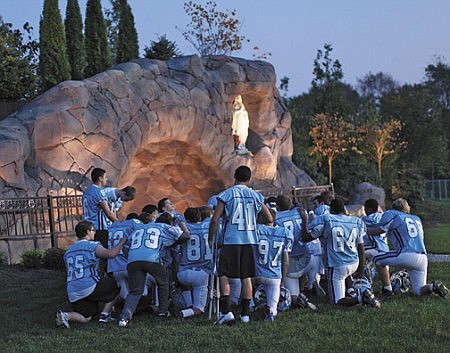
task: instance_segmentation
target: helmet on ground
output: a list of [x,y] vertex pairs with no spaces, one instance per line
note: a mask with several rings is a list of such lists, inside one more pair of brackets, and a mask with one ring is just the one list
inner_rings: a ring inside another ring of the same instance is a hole
[[372,287],[370,280],[366,277],[361,277],[363,278],[357,278],[353,280],[353,286],[355,290],[359,293],[363,293],[365,290],[373,288]]
[[290,309],[292,301],[290,291],[286,288],[282,287],[280,291],[280,295],[277,309],[282,312],[288,311]]
[[408,292],[411,286],[410,278],[409,273],[405,270],[401,270],[393,273],[390,278],[392,289],[394,293],[404,293]]
[[256,290],[254,294],[254,304],[255,310],[262,309],[266,304],[266,295],[265,290],[263,285],[259,285]]

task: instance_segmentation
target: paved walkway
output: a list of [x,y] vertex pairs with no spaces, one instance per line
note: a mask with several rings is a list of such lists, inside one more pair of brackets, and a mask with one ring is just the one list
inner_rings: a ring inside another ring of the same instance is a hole
[[450,254],[427,254],[427,255],[429,262],[450,262]]

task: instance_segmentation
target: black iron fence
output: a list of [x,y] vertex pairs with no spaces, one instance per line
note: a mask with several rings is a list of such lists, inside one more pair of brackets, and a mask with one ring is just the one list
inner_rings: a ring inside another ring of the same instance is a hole
[[74,235],[74,226],[81,220],[82,212],[82,195],[34,197],[30,197],[5,199],[0,199],[0,241],[21,240],[32,240],[36,249],[39,239],[50,239],[52,247],[58,247],[58,243],[60,238]]

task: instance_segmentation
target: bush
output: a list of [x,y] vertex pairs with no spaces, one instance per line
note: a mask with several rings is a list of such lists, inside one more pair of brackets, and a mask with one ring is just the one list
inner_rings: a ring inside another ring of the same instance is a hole
[[46,268],[58,270],[65,270],[65,266],[64,257],[65,249],[59,248],[48,248],[44,253],[41,261],[42,265]]
[[20,255],[21,259],[21,263],[24,267],[29,268],[36,268],[40,267],[41,263],[42,253],[40,250],[36,249],[28,249],[30,250],[26,250]]
[[5,253],[4,252],[0,250],[0,265],[6,264],[7,262],[7,257]]

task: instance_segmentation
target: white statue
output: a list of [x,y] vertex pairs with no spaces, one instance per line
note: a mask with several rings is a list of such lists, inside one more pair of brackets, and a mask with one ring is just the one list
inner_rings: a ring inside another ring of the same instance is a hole
[[241,95],[238,95],[235,99],[233,103],[233,111],[232,132],[235,143],[236,150],[238,154],[248,154],[249,152],[245,146],[248,135],[249,123],[249,119],[248,114],[242,101]]

